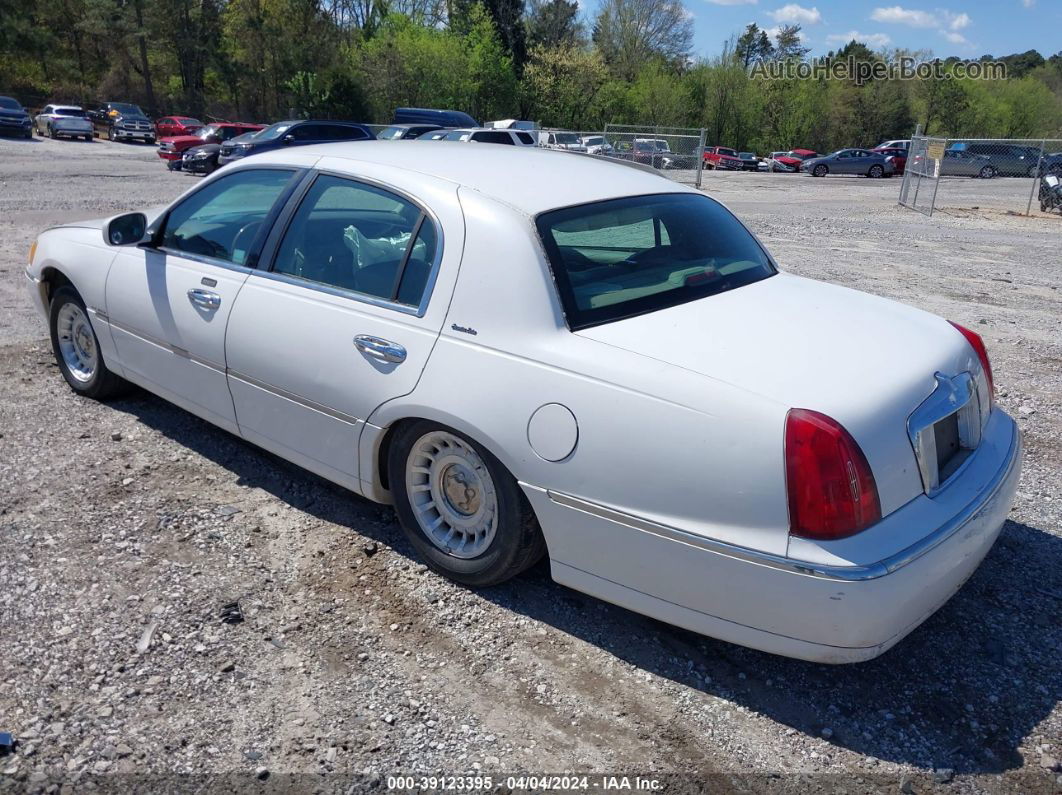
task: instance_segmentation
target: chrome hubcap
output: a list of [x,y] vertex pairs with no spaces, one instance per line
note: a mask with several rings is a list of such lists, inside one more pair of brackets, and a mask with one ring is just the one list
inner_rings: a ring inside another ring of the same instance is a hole
[[94,377],[98,364],[98,351],[95,338],[87,317],[81,308],[69,301],[60,308],[57,318],[57,335],[60,352],[67,369],[73,378],[81,382],[88,382]]
[[496,533],[498,508],[494,484],[484,462],[472,447],[455,435],[442,431],[434,431],[421,437],[412,448],[406,462],[406,486],[412,508],[420,528],[433,544],[454,557],[468,559],[480,555],[489,547]]

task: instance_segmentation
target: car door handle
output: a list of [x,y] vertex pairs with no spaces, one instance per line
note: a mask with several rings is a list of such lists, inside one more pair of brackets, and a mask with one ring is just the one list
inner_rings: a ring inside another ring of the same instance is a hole
[[359,335],[354,338],[354,343],[357,350],[370,357],[383,361],[394,363],[402,363],[406,358],[406,349],[400,344],[369,335]]
[[195,288],[188,290],[188,295],[191,301],[196,304],[209,309],[216,309],[220,307],[221,303],[221,297],[216,293],[206,290]]

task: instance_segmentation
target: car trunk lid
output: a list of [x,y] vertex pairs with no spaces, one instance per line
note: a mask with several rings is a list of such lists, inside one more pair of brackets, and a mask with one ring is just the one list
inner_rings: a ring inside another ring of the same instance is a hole
[[579,331],[582,336],[696,372],[779,402],[786,407],[810,409],[826,414],[845,426],[866,454],[878,484],[883,515],[889,513],[924,492],[922,480],[907,429],[907,419],[937,387],[936,372],[951,377],[976,366],[966,341],[943,319],[906,305],[848,289],[784,273],[729,292]]

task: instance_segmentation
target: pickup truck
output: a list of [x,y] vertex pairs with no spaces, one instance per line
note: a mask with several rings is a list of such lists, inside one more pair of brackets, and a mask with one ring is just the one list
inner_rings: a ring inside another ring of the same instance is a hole
[[89,104],[85,110],[93,125],[96,137],[106,137],[113,141],[123,141],[134,140],[154,144],[156,139],[155,125],[139,107],[133,103],[116,102],[104,102]]

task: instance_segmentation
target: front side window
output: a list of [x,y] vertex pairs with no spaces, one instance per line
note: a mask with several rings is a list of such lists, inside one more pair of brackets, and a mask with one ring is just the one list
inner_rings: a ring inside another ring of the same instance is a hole
[[251,248],[272,208],[291,180],[295,171],[276,169],[258,169],[235,172],[212,182],[186,199],[171,211],[166,221],[162,239],[162,247],[170,250],[204,256],[243,265]]
[[592,203],[543,213],[535,221],[545,246],[570,329],[574,330],[688,302],[764,279],[776,273],[773,265],[759,243],[729,211],[705,196],[684,193],[641,196]]
[[420,208],[403,198],[384,189],[332,175],[320,175],[307,193],[293,217],[276,256],[273,271],[308,281],[410,306],[420,305],[436,253],[437,237],[434,225]]

